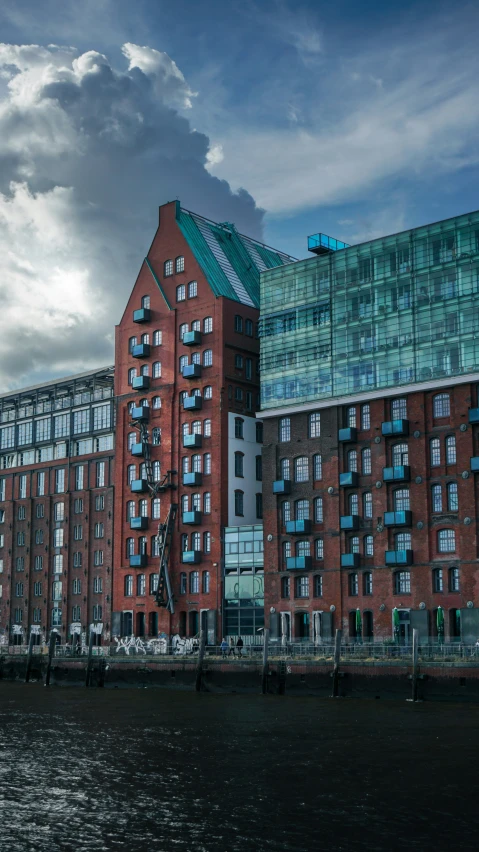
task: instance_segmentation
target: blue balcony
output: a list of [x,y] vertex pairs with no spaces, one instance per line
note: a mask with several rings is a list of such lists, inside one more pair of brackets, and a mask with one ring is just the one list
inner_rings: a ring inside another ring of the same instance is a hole
[[195,511],[185,512],[182,515],[182,523],[188,525],[197,525],[201,524],[202,515],[201,511]]
[[312,566],[312,556],[298,556],[294,557],[286,557],[286,566],[287,570],[299,570],[303,571],[307,570],[311,570]]
[[413,550],[395,550],[393,551],[385,551],[385,564],[388,566],[410,566],[413,562]]
[[307,535],[311,533],[311,520],[307,519],[300,520],[287,521],[285,525],[287,534],[303,534]]
[[148,492],[148,484],[147,480],[143,479],[139,479],[137,480],[133,480],[130,484],[130,488],[132,493],[144,493]]
[[183,402],[183,406],[184,410],[202,410],[202,397],[198,395],[189,397],[185,397]]
[[133,321],[136,323],[142,323],[150,321],[151,317],[151,313],[150,309],[146,308],[142,308],[140,309],[134,310],[133,315]]
[[131,448],[131,455],[135,457],[144,457],[146,452],[147,445],[144,443],[134,443]]
[[184,473],[182,478],[182,482],[184,486],[198,486],[202,484],[202,472],[191,472],[189,473]]
[[185,564],[196,564],[202,562],[202,555],[201,551],[195,550],[193,551],[183,551],[181,555],[181,562]]
[[147,566],[147,554],[139,554],[137,555],[133,555],[129,557],[129,564],[131,568],[143,568]]
[[349,553],[341,555],[341,567],[346,568],[360,568],[360,558],[361,558],[359,553]]
[[200,331],[189,331],[184,334],[182,338],[183,344],[189,346],[196,345],[200,345],[202,341],[202,335]]
[[202,435],[194,433],[194,434],[183,435],[183,447],[188,448],[202,448]]
[[479,408],[472,408],[474,409],[469,409],[468,415],[469,423],[473,424],[475,423],[479,423]]
[[339,483],[341,487],[347,487],[351,486],[355,487],[358,486],[359,480],[359,476],[357,472],[349,471],[350,472],[341,473]]
[[357,442],[357,427],[347,427],[345,428],[339,429],[338,436],[338,440],[341,442]]
[[382,423],[382,436],[407,436],[409,433],[409,421],[405,419],[398,419]]
[[384,513],[384,524],[386,527],[401,526],[412,526],[412,512],[408,510],[403,511],[389,512]]
[[394,481],[392,482],[410,481],[410,467],[403,465],[398,466],[383,468],[383,479],[385,482]]
[[182,374],[184,378],[200,378],[201,374],[202,368],[200,364],[191,364],[189,365],[185,365],[182,369]]
[[285,495],[290,494],[291,490],[291,480],[278,480],[273,482],[273,494],[281,495]]
[[150,376],[141,376],[135,377],[132,381],[132,386],[133,390],[148,390],[150,386]]
[[349,515],[347,516],[340,516],[340,530],[357,530],[359,527],[359,515]]
[[134,517],[130,518],[130,529],[135,530],[144,530],[148,528],[149,522],[149,518],[141,516],[142,517]]
[[150,413],[148,406],[140,406],[138,407],[133,407],[131,411],[131,416],[132,420],[137,420],[148,421]]
[[471,457],[470,462],[471,471],[475,472],[479,472],[479,456],[477,457]]
[[142,343],[132,347],[131,355],[135,358],[144,358],[149,357],[150,353],[150,344]]
[[322,233],[308,236],[308,250],[319,255],[326,254],[349,247],[349,245],[342,241],[328,236]]

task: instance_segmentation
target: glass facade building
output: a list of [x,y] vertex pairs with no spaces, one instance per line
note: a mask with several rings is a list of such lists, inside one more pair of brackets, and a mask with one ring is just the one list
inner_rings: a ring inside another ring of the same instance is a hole
[[366,393],[468,375],[479,370],[479,337],[475,334],[479,323],[479,211],[372,241],[324,253],[302,261],[264,271],[261,276],[261,401],[263,410]]
[[249,526],[226,527],[224,533],[224,636],[242,636],[245,642],[253,643],[262,641],[262,634],[261,630],[264,626],[264,569],[263,546],[263,524]]

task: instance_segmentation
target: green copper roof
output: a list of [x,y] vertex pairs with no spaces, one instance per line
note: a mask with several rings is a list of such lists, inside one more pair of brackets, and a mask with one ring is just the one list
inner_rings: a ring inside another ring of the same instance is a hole
[[218,224],[183,209],[178,205],[177,221],[197,260],[204,272],[213,291],[216,296],[223,296],[236,301],[259,308],[260,294],[259,287],[261,271],[293,262],[295,258],[270,248],[238,233],[233,225],[229,223]]

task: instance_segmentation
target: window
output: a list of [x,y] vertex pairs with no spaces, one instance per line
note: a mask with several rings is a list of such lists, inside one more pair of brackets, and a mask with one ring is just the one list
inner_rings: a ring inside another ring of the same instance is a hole
[[186,298],[186,289],[185,285],[178,285],[176,289],[176,301],[179,302],[184,301]]
[[323,497],[318,497],[314,499],[314,523],[323,523]]
[[234,320],[234,330],[239,333],[243,333],[243,318],[239,315],[235,315]]
[[197,281],[192,281],[188,283],[188,299],[192,298],[197,297],[198,293]]
[[82,525],[75,525],[74,528],[74,540],[82,540]]
[[434,395],[433,400],[433,414],[434,418],[445,418],[450,416],[450,398],[449,394],[445,393]]
[[289,501],[284,501],[286,502],[283,502],[281,507],[282,519],[284,525],[286,522],[291,520],[291,505]]
[[363,517],[370,520],[373,516],[373,511],[372,492],[365,492],[362,497],[363,507]]
[[76,498],[74,502],[74,513],[77,514],[81,514],[83,511],[83,499],[81,498]]
[[258,454],[255,458],[255,470],[256,480],[258,481],[262,481],[262,456]]
[[144,574],[139,574],[137,577],[137,592],[136,592],[138,596],[144,596],[146,593],[146,575]]
[[401,443],[393,446],[392,449],[392,462],[393,466],[399,466],[408,465],[408,445],[405,443]]
[[456,441],[455,436],[447,436],[445,441],[446,457],[446,464],[456,464]]
[[149,579],[149,593],[151,594],[155,594],[158,590],[159,578],[158,574],[154,573],[156,574],[150,574]]
[[347,409],[347,426],[352,427],[352,428],[356,427],[356,408],[357,407],[353,406]]
[[19,506],[18,511],[18,520],[24,520],[26,517],[26,507],[22,505],[23,506]]
[[287,442],[291,440],[291,420],[289,417],[285,417],[279,419],[279,442]]
[[253,407],[253,395],[251,391],[246,391],[246,408],[250,411]]
[[295,520],[308,520],[310,516],[310,511],[309,500],[298,500],[295,504]]
[[82,555],[81,551],[75,551],[73,555],[73,566],[76,567],[81,567],[82,563]]
[[410,498],[409,489],[406,488],[402,489],[398,489],[394,491],[394,511],[398,512],[401,511],[408,511],[410,508]]
[[315,597],[322,597],[323,591],[323,586],[322,575],[315,575],[313,580],[314,584],[314,589],[313,593]]
[[236,417],[235,420],[235,438],[239,439],[243,439],[244,437],[244,420],[241,418]]
[[204,334],[211,333],[213,329],[212,330],[213,322],[212,317],[205,317],[203,321],[203,332]]
[[285,541],[287,542],[283,542],[283,559],[285,560],[290,557],[291,557],[291,542],[289,541]]
[[212,391],[212,386],[205,386],[203,393],[203,397],[205,400],[208,399],[212,399],[213,394]]
[[448,511],[454,512],[458,512],[458,488],[457,483],[453,482],[449,482],[446,487],[447,493],[447,503]]
[[205,419],[203,425],[203,433],[204,437],[211,437],[211,420],[209,419]]
[[406,398],[400,398],[398,399],[393,399],[391,403],[391,416],[393,420],[402,419],[407,419],[407,402]]
[[189,331],[188,323],[184,323],[179,326],[179,336],[180,340],[183,340],[184,335]]
[[235,490],[235,515],[240,516],[244,515],[244,491]]
[[53,546],[57,548],[59,548],[63,546],[64,538],[64,532],[63,528],[61,528],[53,531]]
[[180,594],[184,595],[187,591],[187,576],[185,572],[181,572],[183,573],[180,573]]
[[203,533],[203,550],[206,554],[207,553],[211,552],[211,532],[207,531]]
[[202,590],[203,594],[208,594],[210,591],[210,572],[205,570],[202,574]]
[[443,592],[443,572],[441,568],[435,568],[432,573],[433,585],[433,592]]
[[16,583],[15,586],[15,596],[18,597],[23,597],[24,591],[24,584],[22,583]]
[[243,399],[243,391],[241,388],[237,387],[235,389],[235,400],[238,401],[242,401]]
[[102,550],[97,550],[99,551],[94,551],[94,564],[95,566],[99,566],[103,565],[103,561],[104,553]]
[[152,399],[152,407],[153,409],[157,409],[161,408],[161,398],[158,396],[154,396]]
[[43,569],[43,556],[39,555],[40,556],[35,556],[34,565],[34,570],[37,571],[42,571]]
[[191,458],[191,466],[192,472],[201,473],[202,463],[201,455],[199,454],[194,454]]
[[127,481],[131,486],[131,484],[136,478],[136,464],[132,464],[127,466]]
[[253,335],[253,322],[252,320],[247,318],[245,321],[245,334],[248,336],[252,337]]
[[43,518],[44,516],[44,505],[40,503],[41,504],[37,504],[36,509],[36,517],[39,518]]
[[370,404],[363,404],[361,407],[361,429],[366,431],[370,429],[371,425],[370,418]]
[[439,466],[441,463],[441,457],[440,438],[434,438],[430,440],[430,462],[431,466]]
[[460,589],[459,584],[459,569],[456,567],[451,567],[448,572],[449,582],[449,592],[459,592]]
[[93,584],[93,592],[98,594],[103,592],[103,582],[102,578],[97,576],[98,577],[94,577]]
[[350,472],[357,472],[357,450],[349,450],[347,453],[347,470]]
[[206,475],[210,475],[211,473],[211,454],[209,453],[205,453],[203,457],[203,474]]
[[358,573],[351,573],[348,580],[349,588],[349,594],[352,596],[357,596],[359,593]]
[[315,454],[313,457],[313,480],[317,481],[322,479],[322,458],[320,454]]
[[235,452],[234,456],[235,466],[235,477],[244,477],[244,454],[240,452]]
[[410,571],[397,571],[394,575],[394,590],[395,594],[410,594],[411,590]]
[[152,338],[153,342],[153,346],[158,346],[162,345],[162,331],[158,330],[154,330]]
[[37,473],[37,496],[44,496],[45,492],[45,473],[46,472],[42,471]]
[[127,575],[125,576],[124,585],[124,594],[127,598],[128,597],[133,595],[133,575]]
[[27,494],[27,476],[22,474],[19,478],[19,497],[22,498],[26,498]]
[[96,431],[111,428],[111,407],[110,402],[106,404],[97,406],[93,408],[93,429]]
[[100,511],[104,510],[105,503],[104,499],[104,495],[97,495],[95,498],[95,509],[96,511]]
[[70,414],[63,414],[61,415],[57,415],[53,417],[54,425],[54,434],[55,438],[63,437],[67,437],[69,434],[70,418]]
[[52,585],[52,600],[55,601],[61,601],[62,597],[62,581],[54,581]]
[[411,544],[412,539],[411,538],[411,533],[407,532],[408,533],[399,533],[395,535],[395,550],[410,550],[412,545]]
[[192,571],[189,575],[189,590],[190,594],[199,594],[199,571]]
[[94,529],[94,536],[96,539],[105,537],[104,536],[104,524],[102,523],[96,523]]
[[235,369],[243,370],[243,356],[236,353],[234,362],[235,364]]
[[64,503],[62,502],[58,502],[54,504],[54,517],[55,521],[63,521],[64,519]]
[[320,418],[321,416],[319,412],[316,412],[309,415],[309,438],[315,438],[320,437]]
[[323,560],[324,556],[324,543],[322,538],[319,538],[315,540],[315,558],[318,560]]
[[256,425],[256,442],[258,443],[262,443],[263,441],[263,423],[261,422],[257,422]]
[[303,576],[296,578],[295,589],[295,594],[297,598],[305,598],[309,597],[309,576]]
[[43,530],[39,529],[35,531],[35,544],[43,544],[44,536]]
[[72,586],[72,593],[75,595],[80,595],[81,593],[81,579],[77,578],[76,577],[73,581]]
[[184,256],[177,256],[175,260],[175,273],[179,273],[184,271],[185,265],[185,261]]
[[286,480],[290,479],[290,459],[282,459],[280,462],[281,479]]
[[245,375],[246,379],[251,380],[252,378],[252,359],[250,358],[246,358],[245,361]]
[[161,366],[161,362],[157,362],[159,361],[153,363],[152,372],[152,377],[155,379],[160,378],[162,374]]
[[206,515],[211,513],[211,496],[210,492],[205,492],[203,495],[203,511]]
[[455,542],[455,531],[452,529],[443,529],[438,531],[438,552],[443,553],[455,552],[456,547]]
[[363,595],[372,595],[373,581],[372,572],[363,572]]
[[130,338],[129,339],[129,352],[131,353],[133,349],[137,344],[137,338],[138,337],[134,336]]
[[263,515],[263,498],[262,493],[257,493],[256,496],[256,516],[258,519],[262,519]]
[[102,606],[100,605],[94,605],[93,608],[93,621],[101,621],[102,619]]
[[431,486],[432,508],[432,512],[442,512],[442,488],[440,484],[435,484]]
[[38,581],[34,583],[34,596],[38,597],[42,595],[42,583]]
[[165,277],[170,276],[173,274],[173,262],[170,258],[164,262],[164,275]]
[[310,544],[309,540],[304,540],[296,542],[296,556],[299,557],[310,556]]
[[308,457],[304,456],[305,457],[299,457],[295,459],[295,482],[304,482],[308,481],[309,477],[309,462]]
[[17,557],[16,560],[16,570],[19,571],[23,571],[24,569],[24,557]]
[[290,597],[290,578],[291,577],[287,576],[281,578],[281,597],[286,599]]
[[55,493],[64,493],[65,489],[65,469],[55,469]]
[[49,417],[45,417],[36,421],[36,441],[39,442],[50,440],[51,434],[51,421]]
[[354,493],[349,495],[348,501],[349,505],[349,515],[359,515],[359,499],[358,494]]

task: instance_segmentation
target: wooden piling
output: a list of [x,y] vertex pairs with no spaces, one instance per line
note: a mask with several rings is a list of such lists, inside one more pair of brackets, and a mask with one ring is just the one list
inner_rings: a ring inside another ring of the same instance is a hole
[[418,628],[413,628],[412,655],[412,701],[415,702],[418,700],[418,678],[419,674],[418,655],[419,633]]
[[339,683],[340,673],[339,669],[340,663],[340,659],[341,641],[342,631],[339,629],[337,629],[335,634],[334,657],[334,662],[332,675],[333,679],[332,692],[332,697],[338,697],[339,691]]
[[263,650],[262,673],[262,693],[263,695],[267,694],[268,688],[268,674],[269,670],[268,663],[268,654],[269,636],[270,632],[268,628],[265,627],[263,637]]
[[85,687],[89,687],[91,680],[92,659],[93,651],[93,642],[94,632],[90,628],[89,638],[88,653],[86,669],[85,680]]
[[206,644],[206,631],[202,630],[200,633],[200,642],[196,672],[195,690],[198,692],[201,691],[202,681],[202,670]]
[[50,686],[50,680],[51,674],[52,662],[55,652],[57,632],[53,629],[50,634],[49,646],[48,653],[48,658],[46,674],[45,679],[45,686],[48,687]]
[[29,641],[27,655],[27,660],[25,676],[25,683],[29,682],[31,672],[33,651],[34,635],[32,631],[30,632]]

